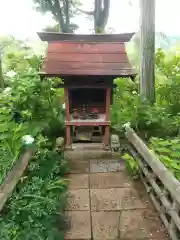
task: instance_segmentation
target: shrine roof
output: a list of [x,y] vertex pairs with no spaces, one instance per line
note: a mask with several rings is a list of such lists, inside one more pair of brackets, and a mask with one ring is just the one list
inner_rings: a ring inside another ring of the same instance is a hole
[[41,40],[48,42],[48,46],[47,55],[44,60],[44,65],[41,74],[43,76],[57,76],[61,77],[66,76],[95,76],[132,77],[136,75],[130,64],[126,51],[125,45],[124,43],[129,41],[133,35],[133,33],[118,34],[82,35],[70,34],[50,33],[44,32],[39,32],[38,34]]

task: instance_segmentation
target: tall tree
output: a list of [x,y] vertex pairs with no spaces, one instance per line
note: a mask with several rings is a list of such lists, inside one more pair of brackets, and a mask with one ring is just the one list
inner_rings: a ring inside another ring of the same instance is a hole
[[147,100],[151,102],[155,102],[155,0],[140,0],[140,32],[141,30],[140,39],[140,95],[142,100]]
[[77,7],[80,4],[78,0],[34,0],[35,6],[36,6],[36,10],[40,11],[41,13],[45,13],[50,12],[53,16],[54,20],[59,24],[59,31],[65,33],[71,33],[76,29],[79,27],[75,24],[71,23],[71,19],[73,18],[77,11]]
[[94,23],[94,29],[95,33],[103,33],[107,24],[109,16],[110,4],[110,0],[94,0],[94,7],[93,11],[86,11],[79,9],[79,11],[88,15],[89,16],[93,17]]

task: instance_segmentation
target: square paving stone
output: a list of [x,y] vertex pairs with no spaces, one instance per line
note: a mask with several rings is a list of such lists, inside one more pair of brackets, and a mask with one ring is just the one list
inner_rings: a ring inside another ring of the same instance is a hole
[[89,161],[84,161],[78,160],[74,161],[76,160],[71,160],[69,163],[71,171],[70,169],[70,173],[88,173],[89,171]]
[[71,212],[66,212],[65,215],[69,218],[70,224],[70,229],[66,232],[65,237],[66,240],[72,240],[70,239],[78,240],[76,239],[83,240],[81,239],[86,240],[91,239],[91,227],[90,212],[88,211],[69,211]]
[[145,206],[142,201],[138,198],[137,194],[130,188],[111,188],[109,189],[91,189],[91,207],[92,211],[107,211],[114,210],[114,211],[126,209],[130,209],[145,208]]
[[89,190],[87,189],[80,189],[76,190],[70,190],[68,194],[68,203],[66,209],[67,210],[71,211],[78,210],[76,211],[83,210],[90,210],[89,195]]
[[110,188],[125,187],[129,187],[133,184],[132,183],[130,179],[126,173],[122,172],[112,172],[108,173],[102,173],[90,174],[90,187],[94,189],[101,188]]
[[132,239],[136,240],[143,239],[161,239],[166,240],[168,239],[164,228],[161,223],[160,219],[158,217],[156,212],[151,212],[148,210],[144,210],[141,209],[137,210],[133,210],[123,211],[120,217],[119,228],[120,233],[120,237],[123,239]]
[[101,239],[105,240],[109,240],[111,239],[113,240],[118,239],[118,231],[119,219],[120,213],[118,212],[92,212],[92,225],[93,239],[97,240],[101,240]]
[[91,160],[90,163],[90,172],[93,173],[99,173],[112,172],[123,171],[125,167],[124,162],[121,162],[117,160]]
[[68,175],[69,183],[69,189],[87,189],[89,186],[89,176],[86,174],[70,174]]

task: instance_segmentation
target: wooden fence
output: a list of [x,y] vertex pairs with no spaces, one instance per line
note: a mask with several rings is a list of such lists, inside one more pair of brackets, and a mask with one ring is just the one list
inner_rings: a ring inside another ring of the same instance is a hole
[[27,167],[32,155],[33,150],[27,150],[15,164],[11,170],[8,173],[2,184],[0,186],[0,211],[2,210],[6,202],[12,194],[12,193]]
[[131,127],[125,125],[125,135],[128,140],[130,144],[128,148],[131,154],[137,161],[139,166],[140,172],[140,176],[151,199],[155,207],[159,213],[162,220],[172,240],[180,240],[180,183],[158,158],[153,151],[148,148],[145,144],[137,135]]

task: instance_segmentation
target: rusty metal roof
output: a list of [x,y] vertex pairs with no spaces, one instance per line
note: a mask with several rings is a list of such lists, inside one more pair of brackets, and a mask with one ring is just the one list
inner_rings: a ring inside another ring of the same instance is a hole
[[48,48],[47,55],[44,60],[44,64],[41,75],[50,76],[59,76],[61,77],[69,75],[88,76],[92,75],[99,76],[114,76],[131,77],[136,75],[130,64],[126,51],[124,42],[126,42],[130,40],[133,34],[132,33],[128,34],[98,35],[80,35],[70,34],[48,33],[38,33],[42,41],[48,41]]

